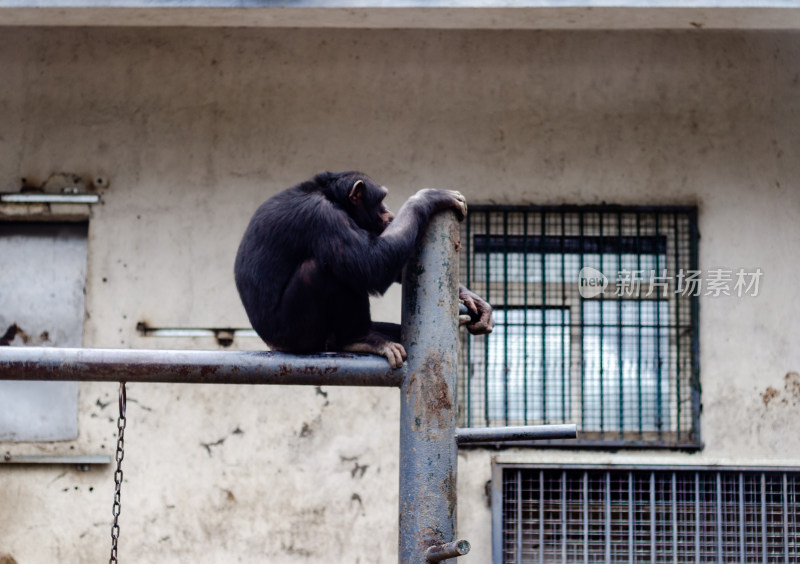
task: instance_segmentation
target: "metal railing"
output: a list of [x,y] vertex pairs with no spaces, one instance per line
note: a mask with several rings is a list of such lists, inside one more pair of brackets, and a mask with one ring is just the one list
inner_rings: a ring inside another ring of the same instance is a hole
[[401,391],[399,529],[399,563],[440,562],[469,552],[469,543],[456,539],[457,445],[480,441],[528,440],[576,437],[575,425],[542,426],[481,429],[456,429],[456,392],[458,348],[457,332],[459,227],[452,213],[435,216],[416,255],[408,264],[404,274],[402,326],[404,343],[409,359],[401,369],[391,370],[385,359],[373,355],[323,354],[300,356],[271,352],[71,349],[0,347],[0,380],[40,380],[288,385],[400,387]]

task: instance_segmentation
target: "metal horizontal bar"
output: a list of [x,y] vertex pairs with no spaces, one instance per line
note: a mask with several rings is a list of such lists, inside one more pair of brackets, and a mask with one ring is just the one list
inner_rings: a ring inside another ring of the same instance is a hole
[[319,8],[391,8],[435,7],[452,8],[501,7],[518,8],[522,7],[549,8],[559,4],[565,7],[574,7],[597,8],[602,7],[625,8],[683,8],[687,7],[716,9],[723,8],[796,8],[795,0],[561,0],[557,2],[550,0],[290,0],[4,0],[4,6],[11,7],[44,8],[117,8],[121,7],[136,8],[224,8],[228,7],[247,8],[290,8],[294,7]]
[[95,194],[56,194],[34,193],[9,193],[5,194],[0,194],[0,202],[11,203],[53,203],[76,204],[93,204],[99,202],[99,195]]
[[425,553],[426,561],[431,563],[435,563],[468,554],[471,550],[471,546],[469,542],[465,540],[457,540],[441,545],[435,545],[428,548]]
[[662,235],[655,236],[615,235],[610,236],[588,235],[581,236],[565,235],[548,235],[542,236],[510,235],[506,233],[499,235],[474,235],[473,245],[475,253],[487,253],[515,252],[554,254],[560,255],[567,254],[665,254],[667,247],[667,237]]
[[140,332],[146,337],[169,338],[195,338],[199,337],[206,338],[215,338],[222,333],[227,333],[238,338],[259,338],[257,333],[251,329],[228,329],[206,328],[152,328],[148,327]]
[[577,437],[577,424],[554,424],[552,425],[514,426],[504,427],[468,428],[458,428],[456,435],[456,441],[458,445],[462,445],[480,442],[498,442],[528,440],[557,439],[573,439]]
[[85,349],[22,347],[0,347],[0,380],[91,381],[189,383],[339,386],[366,386],[399,387],[403,376],[403,369],[392,370],[385,358],[374,355],[346,353],[325,353],[310,355],[294,355],[275,352],[107,349]]
[[111,457],[107,455],[15,455],[7,454],[0,457],[0,464],[53,464],[96,465],[105,465],[111,463]]
[[584,205],[568,204],[540,205],[532,204],[528,205],[506,204],[497,205],[491,204],[471,204],[469,208],[471,213],[482,212],[519,212],[540,213],[576,213],[580,212],[589,213],[686,213],[696,212],[696,206],[688,205],[635,205],[613,204],[592,204]]

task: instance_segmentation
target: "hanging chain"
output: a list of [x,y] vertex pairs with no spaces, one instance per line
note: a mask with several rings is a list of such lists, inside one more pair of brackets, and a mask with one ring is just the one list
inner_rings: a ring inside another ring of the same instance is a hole
[[125,382],[120,382],[119,401],[118,434],[116,452],[116,470],[114,475],[115,485],[114,501],[112,509],[113,519],[111,530],[112,543],[109,564],[117,563],[117,547],[120,530],[118,523],[121,507],[121,489],[123,478],[123,472],[121,468],[121,464],[124,456],[124,433],[126,422],[125,411],[126,413],[126,386]]

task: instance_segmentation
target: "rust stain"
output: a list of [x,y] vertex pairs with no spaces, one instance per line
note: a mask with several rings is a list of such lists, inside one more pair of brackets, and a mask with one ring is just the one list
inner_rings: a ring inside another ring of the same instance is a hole
[[417,377],[416,378],[416,373],[412,373],[409,377],[408,385],[406,391],[406,396],[410,398],[413,389],[416,383]]
[[423,550],[435,545],[442,544],[445,540],[444,532],[435,527],[424,527],[420,532],[422,537],[419,542],[423,548]]
[[215,375],[217,371],[217,368],[212,366],[202,366],[200,372],[201,378],[205,380]]
[[442,493],[447,501],[448,511],[451,521],[455,518],[457,503],[456,471],[452,468],[441,485]]
[[452,400],[449,388],[444,380],[436,379],[430,388],[430,398],[429,402],[431,408],[438,412],[452,409]]
[[425,419],[429,429],[434,425],[441,429],[452,425],[451,417],[453,406],[452,392],[446,381],[445,372],[446,361],[442,353],[429,355],[422,367],[424,378],[419,383],[419,392],[415,397],[416,402],[414,409],[421,419]]
[[190,375],[191,374],[190,369],[187,365],[179,365],[178,367],[173,369],[176,372],[180,379],[188,379]]
[[279,377],[284,379],[293,377],[295,375],[300,374],[306,376],[330,376],[334,374],[338,371],[338,367],[334,366],[330,366],[323,368],[319,368],[315,366],[308,366],[298,367],[287,364],[281,364],[278,368],[278,373]]
[[406,393],[406,399],[411,405],[414,415],[415,429],[423,428],[427,430],[429,438],[435,439],[442,430],[452,427],[454,402],[451,389],[447,383],[446,376],[449,365],[446,353],[433,353],[427,355],[422,365],[417,371],[410,373]]
[[770,386],[766,388],[766,390],[761,394],[762,401],[765,407],[768,407],[770,402],[778,396],[779,396],[779,392],[774,388]]

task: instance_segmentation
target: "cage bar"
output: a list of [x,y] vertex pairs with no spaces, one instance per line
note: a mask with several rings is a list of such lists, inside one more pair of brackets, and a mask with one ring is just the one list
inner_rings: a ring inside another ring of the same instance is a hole
[[460,445],[488,444],[501,442],[508,443],[517,441],[577,438],[577,426],[573,424],[551,424],[547,425],[513,426],[505,427],[471,428],[458,428],[456,434],[456,442]]
[[441,562],[448,559],[468,554],[470,552],[471,546],[469,542],[465,540],[458,540],[442,545],[438,545],[432,546],[427,549],[425,554],[427,562],[434,563]]
[[275,352],[233,351],[165,350],[107,349],[80,349],[37,347],[3,347],[0,353],[0,379],[9,380],[87,381],[204,384],[236,384],[399,387],[404,375],[404,368],[392,370],[384,358],[373,355],[349,353],[327,353],[301,356]]
[[455,416],[458,333],[458,263],[459,227],[452,212],[434,216],[420,246],[404,270],[403,284],[402,332],[408,356],[400,394],[399,531],[399,559],[402,564],[425,562],[425,553],[429,547],[454,542],[456,529],[456,485],[457,467],[456,420]]

